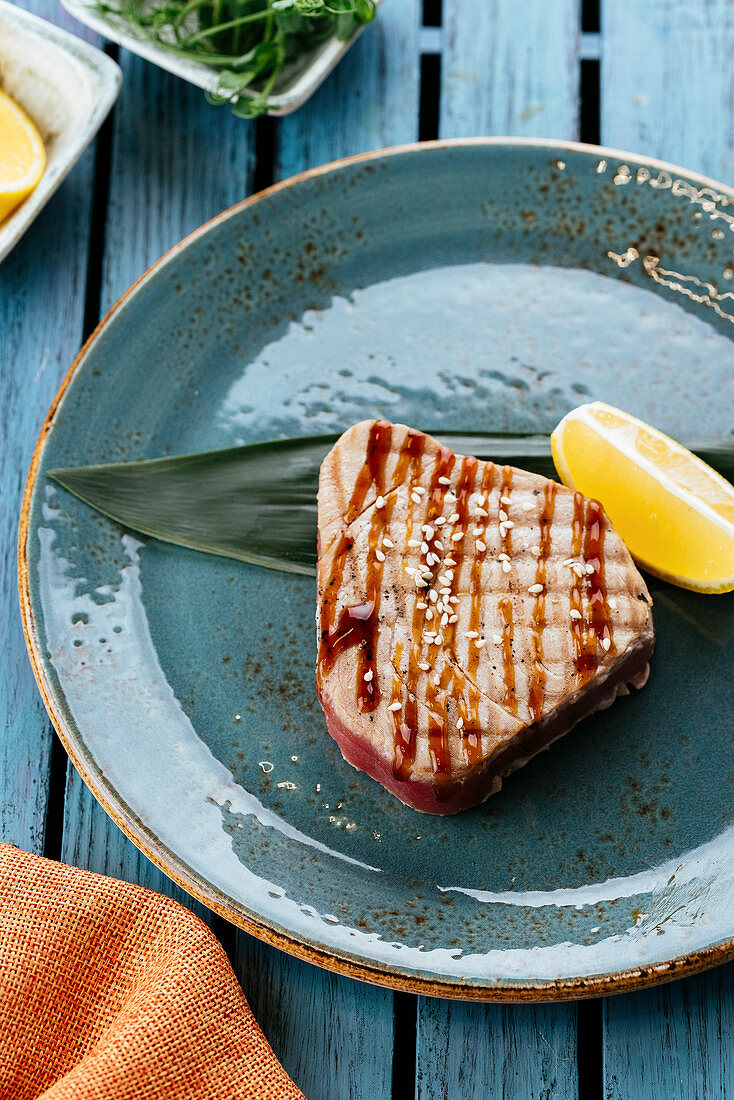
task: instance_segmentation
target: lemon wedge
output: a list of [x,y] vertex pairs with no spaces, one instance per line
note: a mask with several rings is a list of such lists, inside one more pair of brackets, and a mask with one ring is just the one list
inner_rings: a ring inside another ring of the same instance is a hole
[[34,123],[14,100],[0,90],[0,223],[22,202],[28,197],[37,185],[45,169],[46,159],[43,141]]
[[734,487],[709,466],[678,443],[634,417],[600,401],[578,407],[563,418],[551,435],[553,461],[564,485],[600,500],[634,558],[651,573],[677,585],[705,593],[734,591]]

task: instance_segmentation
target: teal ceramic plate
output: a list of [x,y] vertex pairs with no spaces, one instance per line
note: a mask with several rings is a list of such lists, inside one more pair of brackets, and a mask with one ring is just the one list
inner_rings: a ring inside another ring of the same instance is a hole
[[734,955],[733,672],[733,597],[702,597],[653,582],[658,643],[649,685],[590,720],[509,780],[486,805],[448,820],[416,814],[345,764],[329,736],[314,691],[315,581],[135,539],[48,482],[49,467],[158,456],[294,435],[337,431],[364,417],[383,416],[436,430],[550,430],[570,407],[594,398],[615,403],[680,438],[730,437],[734,404],[733,191],[668,166],[593,147],[498,141],[447,143],[372,154],[305,174],[221,215],[165,256],[107,317],[77,361],[51,413],[36,451],[22,517],[20,579],[28,644],[45,701],[74,762],[99,800],[137,845],[193,895],[265,940],[327,967],[387,985],[479,999],[549,999],[620,990],[710,965]]

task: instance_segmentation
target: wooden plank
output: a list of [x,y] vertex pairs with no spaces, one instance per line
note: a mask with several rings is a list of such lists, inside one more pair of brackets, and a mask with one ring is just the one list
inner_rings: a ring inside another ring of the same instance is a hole
[[480,1005],[421,998],[419,1002],[416,1098],[422,1100],[524,1100],[575,1100],[578,1094],[575,1008],[567,1005],[512,1006]]
[[606,1100],[726,1100],[734,1094],[734,966],[728,965],[691,979],[642,993],[606,1000],[605,1005],[605,1029],[604,1060]]
[[[443,0],[442,61],[439,136],[445,138],[480,135],[573,138],[578,136],[579,37],[580,17],[578,0],[536,0],[520,5],[508,0]],[[576,1014],[574,1006],[481,1006],[420,998],[418,1004],[417,1095],[421,1100],[491,1098],[576,1097],[578,1088]]]
[[[670,160],[731,183],[734,173],[734,81],[730,61],[734,44],[734,8],[724,0],[671,0],[653,5],[642,0],[605,0],[602,11],[601,132],[604,143]],[[673,1097],[717,1100],[734,1094],[734,968],[729,966],[701,976],[644,993],[608,1000],[604,1007],[604,1051],[605,1095],[612,1100],[661,1100]]]
[[[235,118],[228,109],[208,106],[201,91],[133,55],[122,50],[123,84],[115,118],[105,231],[100,314],[104,314],[135,279],[180,238],[246,194],[252,169],[253,129],[248,123]],[[135,882],[176,897],[203,915],[205,911],[179,890],[133,846],[95,801],[70,765],[66,792],[62,857],[64,861]]]
[[[0,602],[0,798],[3,809],[0,825],[0,838],[37,853],[43,850],[52,731],[31,672],[22,636],[18,611],[16,576],[17,523],[24,480],[40,425],[82,337],[87,249],[93,183],[94,149],[90,149],[0,268],[0,332],[3,344],[0,359],[0,439]],[[69,21],[54,0],[33,0],[23,6],[42,17],[68,27]]]
[[[385,1100],[391,1093],[393,1034],[393,995],[388,991],[341,978],[276,953],[240,933],[237,946],[237,969],[259,1020],[284,1065],[311,1100]],[[419,0],[386,0],[374,24],[369,26],[323,87],[300,111],[278,123],[275,176],[282,179],[324,162],[377,147],[414,141],[418,135],[419,79],[419,38],[421,7]]]
[[336,69],[308,103],[293,115],[283,119],[279,125],[279,148],[276,170],[277,178],[284,178],[328,161],[372,149],[415,141],[418,136],[419,79],[419,38],[422,3],[418,0],[386,0],[373,23],[368,26]]
[[238,939],[235,968],[255,1014],[282,1064],[310,1100],[380,1100],[391,1096],[393,1032],[393,998],[391,993],[327,972],[271,949],[240,933]]
[[734,177],[734,132],[732,108],[734,78],[730,60],[734,46],[734,7],[726,0],[667,0],[652,4],[644,0],[604,0],[602,7],[601,130],[603,143],[665,159],[730,183]]
[[443,0],[443,44],[439,136],[443,138],[495,135],[573,139],[578,136],[578,109],[580,0],[528,0],[520,5],[513,0]]

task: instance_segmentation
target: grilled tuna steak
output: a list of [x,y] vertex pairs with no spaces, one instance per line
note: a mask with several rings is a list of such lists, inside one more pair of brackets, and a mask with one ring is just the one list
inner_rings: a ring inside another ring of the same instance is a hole
[[322,464],[319,487],[318,652],[317,689],[330,732],[348,762],[373,777],[405,803],[421,811],[448,815],[480,802],[501,788],[502,779],[572,728],[581,719],[646,681],[654,642],[650,595],[628,552],[598,503],[535,474],[455,454],[421,431],[379,420],[359,422],[340,438]]

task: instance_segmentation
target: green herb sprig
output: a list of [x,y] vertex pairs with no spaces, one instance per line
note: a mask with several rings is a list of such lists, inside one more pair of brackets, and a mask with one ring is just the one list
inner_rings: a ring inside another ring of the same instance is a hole
[[342,41],[348,40],[359,28],[372,20],[375,13],[375,0],[98,0],[95,7],[106,16],[124,19],[139,36],[181,57],[206,64],[219,70],[215,85],[207,91],[207,99],[214,104],[229,103],[237,117],[253,118],[265,113],[270,105],[270,97],[287,67],[297,62],[329,37],[335,35]]

